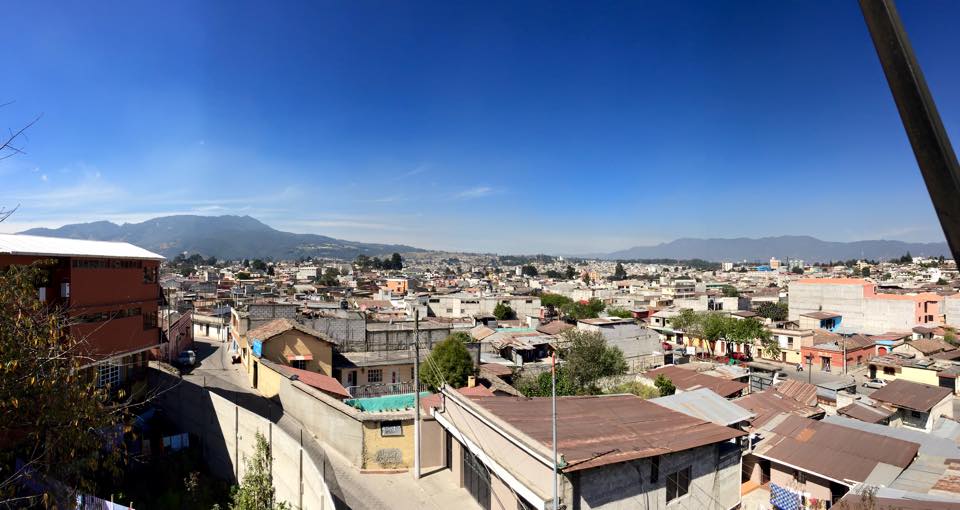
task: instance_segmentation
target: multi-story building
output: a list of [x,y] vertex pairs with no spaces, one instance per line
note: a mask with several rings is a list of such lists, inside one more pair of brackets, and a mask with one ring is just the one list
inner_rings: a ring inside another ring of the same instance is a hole
[[38,290],[39,300],[64,309],[71,319],[68,334],[84,340],[81,354],[91,359],[89,366],[98,369],[98,384],[118,387],[129,377],[134,377],[146,367],[150,349],[159,349],[161,338],[158,323],[158,307],[162,297],[158,277],[158,269],[162,256],[127,243],[80,240],[6,234],[0,234],[0,268],[50,261],[42,266],[47,277],[46,281]]
[[789,284],[789,320],[799,321],[802,315],[828,311],[834,324],[833,330],[854,333],[880,334],[892,331],[910,331],[914,326],[926,324],[944,322],[943,306],[944,297],[930,292],[901,294],[878,293],[875,284],[862,279],[848,278],[822,278],[818,279],[800,279]]
[[428,301],[429,310],[432,315],[437,317],[454,318],[471,317],[479,315],[491,315],[498,304],[503,304],[509,306],[521,320],[524,316],[539,316],[541,306],[539,297],[533,296],[511,296],[507,295],[491,296],[477,296],[469,294],[457,293],[458,294],[438,295],[430,297]]

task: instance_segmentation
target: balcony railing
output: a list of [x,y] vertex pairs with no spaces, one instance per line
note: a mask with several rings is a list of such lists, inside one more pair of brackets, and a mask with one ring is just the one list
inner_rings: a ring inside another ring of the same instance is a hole
[[346,388],[352,398],[366,398],[412,393],[415,391],[413,381],[409,382],[394,383],[378,384],[371,384],[360,386],[349,386]]

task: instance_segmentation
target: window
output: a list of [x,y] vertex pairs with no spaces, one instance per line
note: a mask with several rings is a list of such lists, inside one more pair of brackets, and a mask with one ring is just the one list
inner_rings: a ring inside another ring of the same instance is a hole
[[886,375],[895,375],[895,369],[892,367],[884,367],[883,369],[883,373]]
[[911,410],[911,417],[917,419],[921,419],[922,417],[923,416],[921,412]]
[[650,479],[650,483],[653,484],[657,483],[659,479],[660,463],[660,456],[656,456],[651,459]]
[[157,327],[157,318],[155,314],[150,313],[143,315],[143,326],[144,330],[155,328]]
[[291,362],[291,366],[298,369],[305,370],[306,368],[306,360],[292,360]]
[[60,286],[60,293],[61,297],[65,298],[69,298],[70,296],[70,283],[68,282],[62,282]]
[[403,435],[401,423],[399,420],[392,420],[390,421],[383,421],[380,423],[381,435],[383,437],[394,437]]
[[683,469],[668,475],[666,481],[666,500],[668,503],[687,494],[689,487],[691,475],[691,467],[687,467]]
[[99,365],[98,366],[98,379],[97,386],[102,387],[109,386],[113,388],[117,387],[120,381],[120,365],[111,363],[104,363]]
[[371,369],[367,371],[367,383],[377,383],[382,382],[382,369]]

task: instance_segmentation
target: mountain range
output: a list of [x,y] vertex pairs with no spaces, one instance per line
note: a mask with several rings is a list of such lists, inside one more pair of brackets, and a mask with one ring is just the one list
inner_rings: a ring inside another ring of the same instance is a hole
[[[277,230],[249,216],[211,216],[177,215],[156,218],[139,223],[125,223],[121,225],[106,221],[66,225],[57,229],[35,228],[20,233],[32,235],[110,241],[126,241],[170,258],[184,252],[233,260],[248,258],[296,259],[311,256],[353,260],[357,255],[382,256],[395,252],[406,253],[428,251],[405,245],[367,243],[341,240],[321,235],[289,233]],[[885,260],[899,257],[908,252],[917,256],[952,256],[945,242],[925,243],[912,243],[890,240],[875,240],[848,242],[823,241],[809,236],[781,236],[758,238],[716,238],[708,239],[684,238],[651,246],[640,246],[604,254],[594,254],[589,257],[615,260],[644,259],[702,259],[712,261],[762,261],[774,257],[781,259],[799,259],[809,262],[857,259]]]
[[946,242],[920,243],[910,243],[892,240],[869,240],[849,242],[839,242],[825,241],[808,236],[779,236],[758,238],[714,238],[708,239],[684,238],[651,246],[640,246],[601,255],[600,258],[625,260],[634,259],[690,259],[697,258],[716,262],[723,261],[763,261],[773,257],[783,260],[788,258],[803,260],[807,262],[819,262],[856,259],[887,260],[900,257],[908,252],[915,256],[937,256],[952,257]]
[[249,216],[212,216],[176,215],[155,218],[139,223],[125,223],[121,225],[106,221],[65,225],[57,229],[35,228],[20,233],[31,235],[107,241],[124,241],[161,254],[169,258],[185,252],[189,254],[198,253],[206,257],[212,256],[226,260],[238,260],[244,258],[271,258],[275,260],[287,260],[313,256],[351,260],[360,254],[375,256],[424,251],[420,249],[404,245],[365,243],[342,240],[320,235],[290,233],[277,230]]

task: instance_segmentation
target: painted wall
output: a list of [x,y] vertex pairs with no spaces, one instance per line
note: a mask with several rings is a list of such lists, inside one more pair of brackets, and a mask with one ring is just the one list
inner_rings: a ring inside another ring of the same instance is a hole
[[771,483],[794,490],[807,493],[809,498],[815,498],[819,500],[829,500],[833,497],[830,488],[830,482],[822,478],[807,474],[804,474],[805,483],[800,483],[797,478],[797,471],[792,468],[771,461],[770,479]]
[[409,468],[414,466],[414,424],[413,420],[400,421],[402,436],[382,436],[381,421],[363,421],[363,469],[376,469],[374,470]]
[[273,362],[285,365],[291,365],[291,362],[287,360],[287,356],[312,355],[313,359],[306,362],[306,370],[321,373],[328,376],[332,375],[332,348],[331,344],[297,330],[290,330],[267,340],[263,344],[263,357]]

